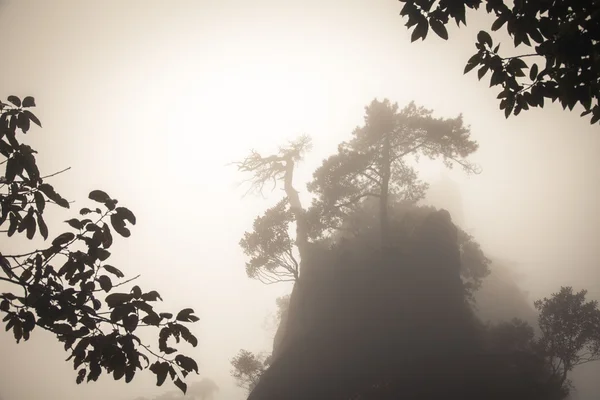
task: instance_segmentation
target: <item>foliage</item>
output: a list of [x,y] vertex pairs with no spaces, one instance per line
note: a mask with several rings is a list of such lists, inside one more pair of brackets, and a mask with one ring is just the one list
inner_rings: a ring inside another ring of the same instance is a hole
[[[192,371],[198,372],[198,366],[193,359],[178,352],[168,344],[171,337],[179,344],[180,338],[196,347],[197,339],[183,323],[198,321],[191,308],[186,308],[175,315],[154,310],[154,303],[162,298],[156,290],[144,291],[138,286],[133,286],[130,291],[116,292],[117,288],[136,278],[126,280],[122,271],[108,263],[114,232],[123,237],[130,237],[129,225],[135,225],[137,217],[102,190],[93,190],[88,197],[97,205],[79,210],[80,217],[65,221],[70,228],[52,239],[48,246],[22,254],[0,253],[0,280],[18,289],[18,292],[7,291],[0,294],[0,309],[4,314],[5,329],[12,332],[17,343],[28,340],[34,328],[38,327],[53,333],[63,345],[78,372],[76,382],[97,381],[103,369],[117,380],[124,378],[129,383],[138,370],[149,369],[157,376],[157,385],[162,385],[168,375],[184,393],[187,387],[182,379]],[[5,173],[0,179],[0,223],[8,237],[22,235],[31,240],[38,231],[45,241],[50,235],[44,219],[48,204],[55,204],[63,208],[70,208],[70,204],[45,180],[53,175],[41,176],[34,156],[37,152],[17,139],[17,133],[26,134],[33,123],[41,127],[41,123],[31,110],[35,105],[34,97],[26,97],[22,100],[15,96],[8,96],[8,103],[0,102],[0,153],[4,157]],[[135,333],[141,326],[158,328],[158,353],[143,343]],[[157,360],[150,365],[150,357]]]
[[574,293],[572,287],[561,287],[560,291],[549,298],[540,299],[534,303],[535,307],[539,312],[539,317],[538,321],[541,332],[541,337],[538,343],[544,355],[550,358],[554,372],[560,376],[562,381],[566,380],[567,375],[575,366],[594,361],[600,360],[600,311],[598,307],[598,302],[594,300],[586,301],[586,289]]
[[269,366],[270,358],[263,355],[256,355],[253,353],[243,349],[231,360],[232,369],[231,374],[234,378],[238,386],[246,389],[251,392],[263,374]]
[[255,219],[252,232],[246,232],[239,243],[246,255],[250,257],[250,261],[246,263],[246,270],[248,277],[258,279],[264,283],[271,283],[285,281],[293,281],[297,279],[299,274],[299,265],[293,253],[294,241],[289,234],[289,225],[293,220],[293,216],[289,208],[287,198],[285,198],[276,205],[266,211],[264,215]]
[[[491,72],[490,87],[500,85],[503,89],[499,92],[500,106],[507,118],[512,113],[516,115],[530,107],[544,107],[544,99],[559,101],[563,108],[573,109],[579,103],[585,110],[580,116],[591,114],[591,123],[600,122],[600,11],[595,0],[559,1],[537,1],[515,0],[511,6],[500,0],[462,0],[451,2],[440,0],[400,0],[404,5],[400,14],[408,18],[407,28],[414,27],[411,40],[425,39],[430,26],[439,37],[448,39],[447,25],[453,18],[457,25],[466,25],[466,9],[478,9],[484,2],[486,13],[495,15],[496,19],[491,26],[491,31],[498,31],[505,26],[514,43],[515,48],[522,44],[534,51],[511,57],[502,57],[499,52],[500,44],[495,44],[490,34],[483,30],[478,33],[476,45],[477,51],[467,62],[465,73],[479,67],[477,74],[479,79]],[[535,60],[529,64],[524,60],[531,57]]]
[[380,221],[383,237],[388,234],[386,225],[387,215],[386,211],[392,198],[396,201],[414,203],[424,198],[427,185],[418,179],[417,171],[409,164],[409,156],[418,160],[419,156],[425,156],[431,159],[442,159],[449,169],[455,164],[461,165],[466,171],[474,172],[478,169],[465,159],[478,149],[478,144],[470,139],[470,130],[463,124],[462,115],[452,119],[434,118],[431,110],[416,106],[413,101],[400,111],[397,104],[386,99],[382,101],[373,100],[365,109],[364,126],[354,129],[352,140],[339,144],[338,153],[326,159],[313,175],[313,181],[309,183],[308,189],[317,196],[313,206],[319,210],[323,229],[338,228],[346,216],[365,198],[378,198],[380,202]]

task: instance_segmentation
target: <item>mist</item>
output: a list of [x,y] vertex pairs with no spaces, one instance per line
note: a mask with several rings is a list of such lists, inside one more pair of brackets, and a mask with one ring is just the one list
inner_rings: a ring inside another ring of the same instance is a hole
[[[476,297],[481,319],[500,321],[514,316],[535,322],[534,300],[549,296],[564,286],[588,290],[587,299],[600,300],[599,248],[600,226],[600,165],[596,152],[600,147],[599,128],[579,116],[581,110],[566,111],[553,102],[506,119],[486,81],[462,73],[479,30],[488,28],[491,19],[480,13],[468,14],[468,27],[449,26],[449,41],[433,37],[412,43],[397,1],[315,0],[295,2],[223,0],[217,1],[103,1],[0,1],[4,56],[0,76],[2,95],[34,96],[43,129],[32,129],[26,138],[37,151],[39,169],[50,173],[72,168],[52,178],[52,184],[79,209],[90,191],[101,187],[136,213],[137,221],[129,238],[113,243],[111,263],[149,290],[159,290],[164,306],[173,309],[193,308],[200,321],[191,326],[199,345],[186,353],[198,362],[199,375],[189,375],[190,384],[209,378],[219,388],[211,393],[212,399],[241,400],[249,396],[231,377],[231,360],[241,349],[271,354],[275,332],[271,319],[277,312],[276,298],[292,293],[293,281],[268,286],[246,275],[247,258],[238,243],[257,217],[281,198],[282,188],[264,190],[264,196],[247,194],[248,184],[232,163],[243,159],[252,148],[267,155],[303,133],[312,137],[312,149],[296,167],[294,181],[305,205],[312,199],[305,189],[314,172],[363,121],[365,106],[375,99],[389,99],[403,106],[413,101],[435,111],[436,117],[453,118],[460,114],[480,148],[469,158],[481,168],[481,174],[465,174],[460,168],[446,169],[441,162],[422,159],[416,166],[420,178],[431,185],[422,203],[449,210],[453,222],[475,238],[491,261],[491,272]],[[97,382],[77,384],[71,362],[53,334],[38,329],[28,341],[16,344],[11,332],[0,332],[0,396],[1,400],[70,399],[157,399],[178,389],[169,381],[159,388],[152,373],[141,372],[128,384],[103,374]],[[599,363],[577,367],[571,376],[575,389],[571,398],[586,400],[600,392]],[[32,242],[18,236],[7,241],[3,235],[0,247],[15,252],[31,250]],[[70,212],[60,209],[48,211],[47,223],[57,235]]]

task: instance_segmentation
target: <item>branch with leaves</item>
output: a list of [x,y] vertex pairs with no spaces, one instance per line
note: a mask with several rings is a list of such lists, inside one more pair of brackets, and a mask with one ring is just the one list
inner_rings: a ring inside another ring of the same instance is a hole
[[[52,332],[63,345],[78,372],[76,382],[97,381],[103,370],[117,380],[124,378],[129,383],[138,370],[149,369],[156,374],[159,387],[170,376],[176,386],[185,392],[186,386],[183,380],[192,371],[198,373],[196,361],[170,346],[173,339],[178,344],[182,339],[195,347],[198,340],[184,324],[198,321],[191,308],[187,308],[175,314],[155,311],[153,303],[162,299],[156,290],[144,292],[137,284],[127,292],[115,293],[114,289],[131,282],[119,269],[107,263],[113,241],[113,231],[126,239],[131,234],[129,226],[136,224],[136,217],[130,210],[101,190],[93,190],[88,196],[98,207],[80,209],[81,218],[72,218],[66,221],[71,229],[56,236],[47,247],[22,254],[10,254],[0,251],[0,280],[15,289],[0,294],[0,311],[4,313],[5,330],[12,330],[16,341],[27,340],[36,327]],[[24,233],[27,239],[33,239],[38,231],[45,241],[50,235],[43,216],[49,203],[70,209],[70,204],[45,179],[56,174],[41,177],[35,158],[36,151],[17,140],[17,132],[27,133],[32,122],[41,127],[41,123],[30,110],[35,104],[33,97],[25,97],[22,102],[17,96],[8,96],[8,103],[0,103],[0,154],[5,157],[5,173],[0,179],[0,227],[9,226],[5,231],[8,237]],[[158,344],[156,348],[143,343],[136,333],[139,328],[158,328]],[[151,365],[150,356],[156,360]]]
[[[414,27],[411,37],[412,42],[426,38],[430,27],[440,38],[448,39],[447,25],[453,18],[458,26],[466,24],[466,9],[479,9],[484,3],[487,14],[494,14],[496,18],[491,27],[491,31],[497,31],[505,27],[512,39],[515,48],[522,45],[534,49],[517,56],[503,57],[499,54],[500,44],[495,45],[490,34],[485,31],[478,32],[476,46],[478,52],[468,60],[464,74],[479,66],[477,74],[480,80],[491,70],[490,87],[500,85],[503,89],[499,92],[500,108],[507,118],[531,107],[544,107],[544,100],[559,101],[563,108],[572,110],[579,103],[584,109],[582,116],[592,114],[590,124],[600,121],[600,11],[596,0],[560,1],[535,1],[517,0],[508,5],[504,1],[492,0],[460,0],[452,3],[440,0],[401,0],[404,4],[400,14],[408,18],[406,28]],[[529,64],[524,60],[534,57],[539,61]]]

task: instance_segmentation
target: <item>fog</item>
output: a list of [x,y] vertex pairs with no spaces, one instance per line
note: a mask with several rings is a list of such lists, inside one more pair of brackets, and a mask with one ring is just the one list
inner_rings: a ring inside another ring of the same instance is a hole
[[[243,158],[251,148],[267,152],[304,132],[313,138],[313,148],[296,173],[296,187],[303,190],[314,169],[362,122],[364,107],[374,98],[389,98],[402,106],[412,100],[448,118],[462,113],[480,147],[472,159],[482,167],[482,174],[467,176],[460,170],[446,170],[435,162],[422,162],[419,171],[434,189],[442,176],[456,183],[459,195],[447,196],[442,189],[429,197],[435,206],[448,208],[490,256],[513,261],[518,284],[532,302],[568,285],[589,291],[588,298],[600,299],[599,264],[600,213],[597,208],[600,186],[600,132],[575,110],[569,113],[555,103],[505,119],[497,104],[496,92],[473,74],[462,75],[466,61],[474,52],[475,35],[488,21],[480,14],[467,14],[468,28],[451,27],[448,43],[433,36],[413,44],[399,14],[401,4],[395,0],[365,1],[308,0],[302,2],[265,0],[87,1],[12,0],[0,6],[4,56],[0,72],[2,95],[35,96],[42,129],[32,129],[27,138],[38,152],[40,170],[52,172],[70,168],[51,182],[78,208],[92,189],[103,189],[131,209],[139,220],[130,238],[115,241],[112,263],[130,276],[140,275],[139,284],[159,291],[168,309],[194,308],[201,321],[191,326],[200,344],[188,354],[199,362],[200,377],[213,379],[220,388],[214,399],[246,399],[246,394],[230,376],[230,359],[241,349],[270,352],[274,331],[265,328],[265,319],[276,311],[275,298],[291,291],[291,284],[264,285],[245,276],[245,256],[237,243],[258,215],[280,198],[280,188],[261,196],[244,196],[243,178],[229,163]],[[36,329],[29,341],[16,345],[11,333],[0,333],[0,394],[3,400],[66,399],[122,399],[149,398],[175,389],[169,380],[159,389],[151,372],[139,373],[130,385],[104,375],[95,383],[76,385],[71,363],[55,337]],[[600,392],[600,385],[591,365],[576,372],[575,387],[589,395]],[[49,227],[60,223],[68,214],[58,210],[47,219]],[[12,239],[9,246],[30,247],[26,241]]]

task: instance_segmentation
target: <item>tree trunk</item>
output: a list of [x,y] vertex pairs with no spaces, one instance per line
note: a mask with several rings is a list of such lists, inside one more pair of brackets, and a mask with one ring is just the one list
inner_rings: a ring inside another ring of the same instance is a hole
[[289,202],[291,211],[294,217],[296,224],[296,243],[300,256],[301,261],[305,258],[308,242],[308,230],[306,225],[305,214],[299,196],[298,191],[293,188],[294,161],[290,158],[285,161],[284,189]]
[[381,191],[379,199],[380,205],[379,203],[381,246],[383,250],[389,246],[389,220],[388,211],[389,189],[389,184],[391,176],[391,161],[390,163],[391,156],[391,142],[390,133],[384,133],[381,163]]

